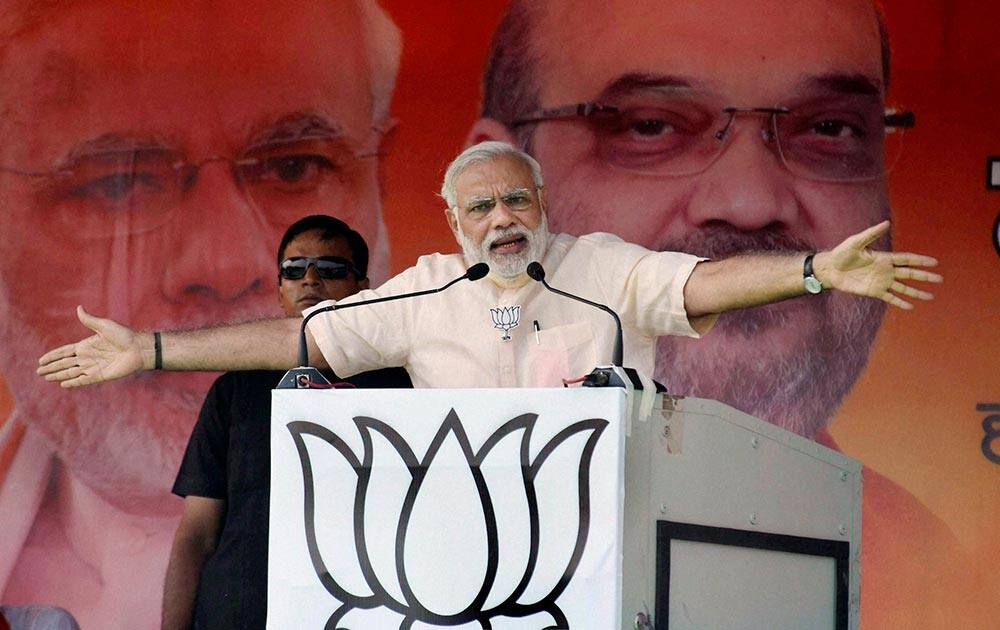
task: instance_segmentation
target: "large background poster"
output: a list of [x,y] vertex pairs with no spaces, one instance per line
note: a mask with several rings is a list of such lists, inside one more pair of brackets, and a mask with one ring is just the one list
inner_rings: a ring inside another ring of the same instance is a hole
[[[283,229],[298,216],[322,210],[344,218],[369,239],[374,283],[412,264],[422,252],[457,250],[437,194],[445,165],[469,140],[504,136],[504,125],[478,124],[483,69],[506,2],[382,2],[391,24],[368,2],[325,0],[285,7],[273,2],[10,1],[0,12],[0,375],[0,603],[53,603],[70,609],[86,627],[155,627],[167,554],[182,502],[167,493],[211,375],[158,375],[67,393],[35,378],[32,366],[42,350],[80,337],[72,309],[77,304],[141,329],[171,329],[278,314],[273,254]],[[996,248],[1000,193],[987,187],[987,158],[1000,154],[1000,49],[994,44],[999,5],[973,0],[890,1],[883,8],[893,51],[887,104],[916,113],[916,127],[906,130],[888,178],[894,248],[936,255],[945,278],[933,301],[908,312],[843,315],[840,336],[820,342],[830,323],[804,308],[750,321],[748,332],[780,320],[796,333],[760,362],[754,335],[720,329],[703,346],[748,367],[764,396],[833,401],[833,419],[817,408],[798,414],[821,425],[799,429],[865,463],[864,627],[992,627],[998,623],[1000,543],[1000,341],[1000,253]],[[553,107],[610,97],[604,78],[625,77],[631,90],[680,74],[731,78],[717,96],[719,106],[772,107],[796,95],[777,89],[768,102],[729,102],[735,92],[794,84],[804,74],[834,70],[846,58],[880,74],[875,20],[858,18],[866,2],[574,2],[526,2],[509,19],[506,43],[517,64],[496,68],[491,116],[525,115],[524,106]],[[539,122],[532,133],[503,119],[513,139],[527,141],[546,171],[555,230],[609,230],[641,242],[669,222],[659,208],[699,199],[725,215],[702,217],[749,233],[787,222],[820,239],[774,243],[818,247],[885,212],[880,184],[807,184],[791,179],[775,151],[741,136],[681,194],[675,176],[623,179],[620,172],[570,164],[573,134],[589,129],[582,121]],[[753,408],[736,387],[682,379],[686,369],[658,375],[677,393],[707,394],[778,423],[788,420],[779,409]],[[240,170],[239,160],[250,157],[289,167],[261,174]],[[740,115],[737,130],[750,135],[767,122]],[[783,215],[762,218],[761,190]],[[698,357],[701,350],[677,345],[671,355]],[[403,43],[394,89],[397,36]]]

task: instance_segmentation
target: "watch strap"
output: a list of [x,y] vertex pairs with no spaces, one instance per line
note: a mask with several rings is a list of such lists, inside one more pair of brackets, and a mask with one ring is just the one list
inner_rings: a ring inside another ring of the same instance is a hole
[[803,284],[806,291],[811,294],[817,294],[822,292],[823,286],[821,282],[815,275],[813,266],[813,262],[816,252],[812,252],[807,255],[804,261],[803,268]]

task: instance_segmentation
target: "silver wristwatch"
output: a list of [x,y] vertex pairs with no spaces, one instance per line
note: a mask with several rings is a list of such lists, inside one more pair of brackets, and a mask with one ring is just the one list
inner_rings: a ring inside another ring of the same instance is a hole
[[823,286],[819,279],[815,276],[813,268],[813,259],[816,254],[814,252],[807,255],[804,262],[803,273],[803,284],[807,293],[812,294],[818,294],[822,292]]

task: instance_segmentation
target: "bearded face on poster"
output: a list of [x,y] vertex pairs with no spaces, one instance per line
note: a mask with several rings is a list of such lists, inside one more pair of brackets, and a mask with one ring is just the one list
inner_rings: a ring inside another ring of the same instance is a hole
[[[76,395],[47,395],[36,386],[34,355],[70,337],[78,326],[72,311],[76,305],[112,314],[139,328],[169,330],[278,315],[273,254],[286,227],[305,215],[324,213],[344,219],[372,245],[372,278],[380,282],[388,273],[388,245],[381,211],[380,154],[394,123],[387,115],[400,55],[399,31],[373,1],[319,0],[287,6],[271,2],[161,2],[140,4],[115,0],[7,3],[0,13],[0,133],[0,215],[0,371],[14,398],[14,420],[56,454],[56,473],[37,516],[60,509],[60,528],[76,520],[67,495],[91,497],[89,504],[140,519],[174,516],[181,505],[165,499],[212,374],[180,374],[154,378],[141,377]],[[0,594],[5,581],[22,595],[39,585],[23,578],[30,562],[14,549],[0,559]],[[34,516],[32,505],[3,505],[0,512],[19,515],[8,531],[27,531]],[[57,539],[33,534],[28,542],[42,547]],[[163,571],[151,571],[151,593],[157,592]],[[29,483],[45,487],[45,476]],[[165,546],[156,560],[165,564]],[[83,540],[103,540],[96,532]]]
[[[513,0],[496,29],[483,76],[481,115],[467,134],[467,144],[500,139],[522,147],[539,161],[545,173],[551,231],[581,235],[601,230],[656,251],[681,251],[716,259],[746,252],[806,252],[824,249],[859,228],[891,217],[887,179],[900,154],[902,133],[914,117],[888,108],[889,43],[883,17],[872,0],[740,0],[705,0],[568,2]],[[655,375],[673,394],[718,400],[764,420],[837,449],[826,426],[864,370],[885,310],[883,303],[825,292],[817,296],[724,314],[704,339],[659,338]],[[904,488],[865,467],[862,612],[863,627],[947,626],[945,610],[972,614],[975,572],[949,527]],[[888,235],[872,245],[877,249],[891,249]]]
[[[605,231],[656,251],[682,251],[717,260],[740,253],[817,251],[831,246],[851,233],[890,217],[885,173],[898,154],[899,121],[884,119],[889,45],[871,2],[738,3],[642,2],[567,3],[554,2],[514,2],[499,25],[483,80],[483,116],[469,132],[469,143],[494,138],[518,143],[539,160],[546,175],[551,230],[576,234]],[[672,392],[718,400],[809,438],[824,426],[862,371],[884,311],[882,303],[829,292],[811,300],[795,300],[723,315],[712,334],[701,340],[662,337],[659,342],[656,377]],[[875,246],[889,249],[888,237]]]

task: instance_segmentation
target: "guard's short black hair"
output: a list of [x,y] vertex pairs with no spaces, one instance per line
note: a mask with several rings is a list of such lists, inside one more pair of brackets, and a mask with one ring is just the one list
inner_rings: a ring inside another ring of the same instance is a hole
[[338,237],[344,238],[347,243],[352,255],[352,262],[361,275],[360,280],[367,277],[369,250],[363,237],[344,222],[329,215],[310,215],[293,223],[286,231],[279,245],[277,257],[277,262],[279,266],[284,259],[284,254],[289,243],[302,233],[314,230],[321,230],[320,238],[324,241],[328,241]]

